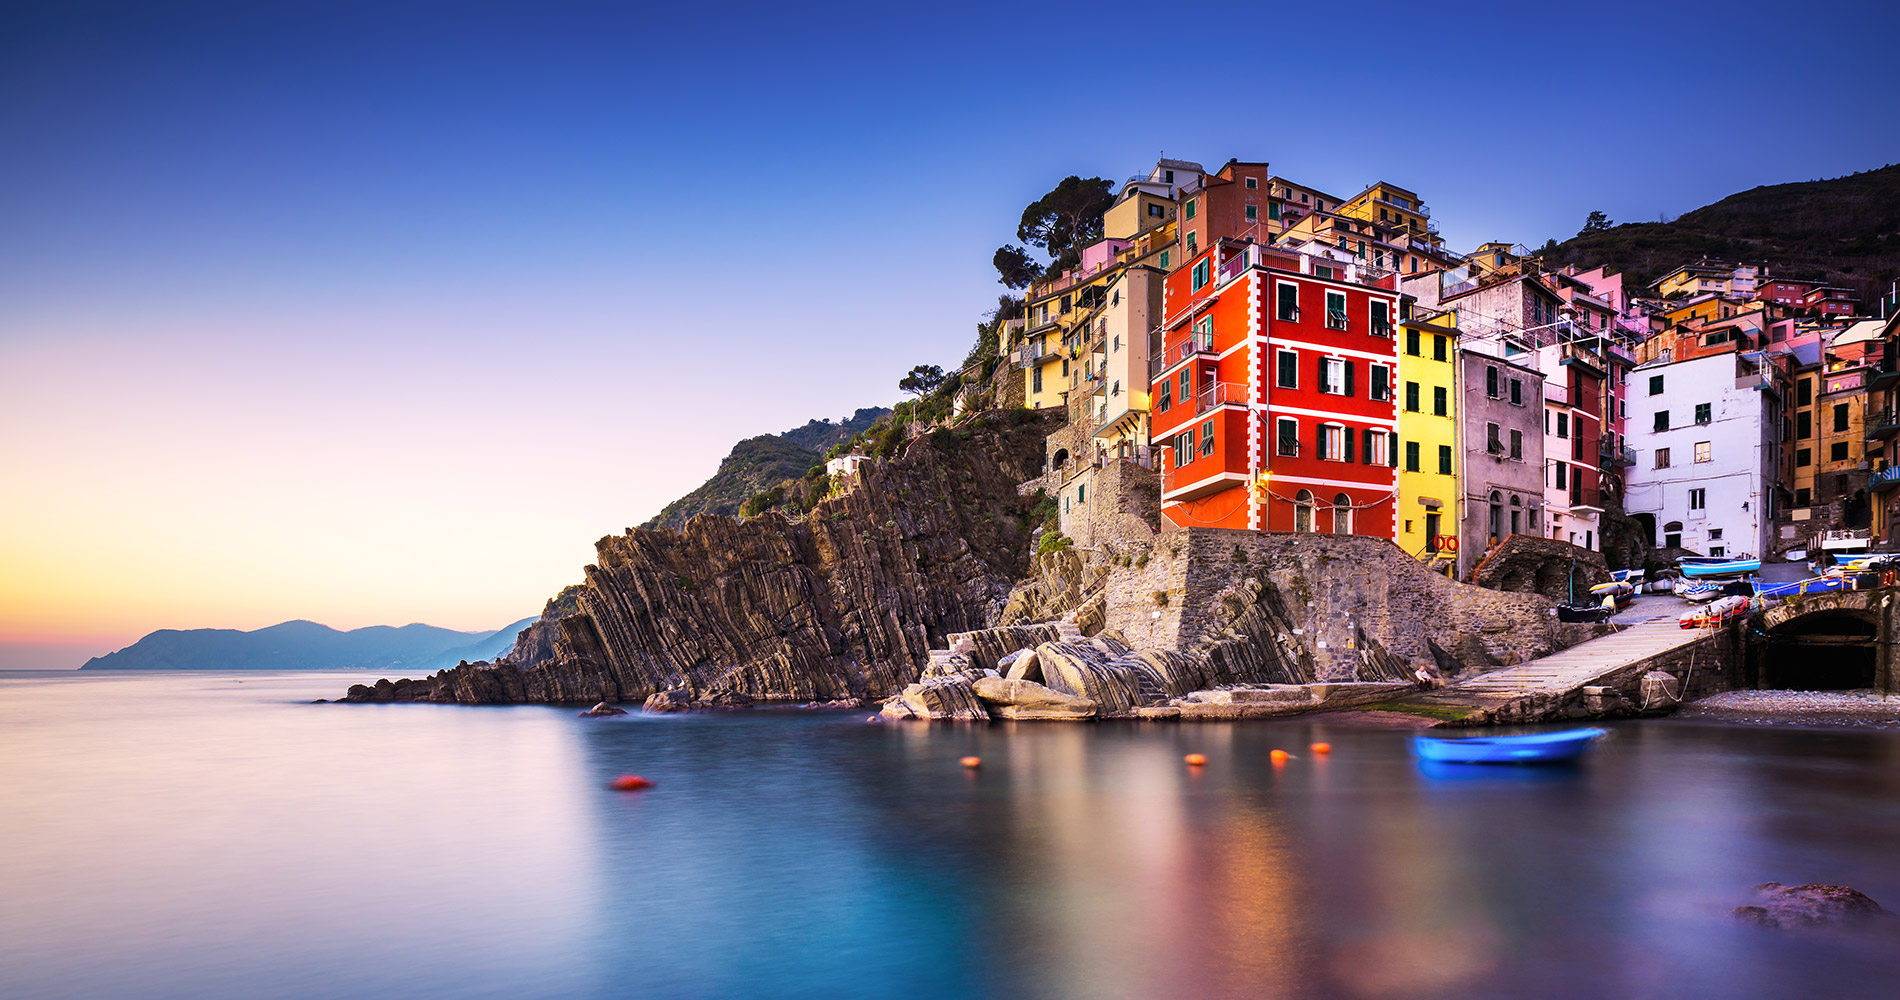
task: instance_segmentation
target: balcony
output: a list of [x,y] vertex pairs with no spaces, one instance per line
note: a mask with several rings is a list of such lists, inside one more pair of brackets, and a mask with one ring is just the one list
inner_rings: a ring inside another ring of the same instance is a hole
[[1249,388],[1246,384],[1221,382],[1206,386],[1195,397],[1195,411],[1196,416],[1221,406],[1232,405],[1246,406],[1249,402]]
[[1053,352],[1040,351],[1033,346],[1024,346],[1011,353],[1010,360],[1014,366],[1027,369],[1038,366],[1046,360],[1053,360],[1057,358],[1057,354]]
[[1900,418],[1892,409],[1869,413],[1866,418],[1866,440],[1882,440],[1900,433]]
[[1605,434],[1600,439],[1601,466],[1605,469],[1620,466],[1634,466],[1636,462],[1636,454],[1634,449],[1626,445],[1619,448],[1614,444],[1614,436]]
[[1185,341],[1168,348],[1155,358],[1151,359],[1149,372],[1151,380],[1159,377],[1162,373],[1197,355],[1206,355],[1213,356],[1212,334],[1191,333]]
[[1900,382],[1900,358],[1896,358],[1891,348],[1895,345],[1889,344],[1889,348],[1872,371],[1868,385],[1869,390],[1881,390],[1886,389]]
[[1890,490],[1900,485],[1900,467],[1891,467],[1878,470],[1871,474],[1869,480],[1869,490],[1878,493]]

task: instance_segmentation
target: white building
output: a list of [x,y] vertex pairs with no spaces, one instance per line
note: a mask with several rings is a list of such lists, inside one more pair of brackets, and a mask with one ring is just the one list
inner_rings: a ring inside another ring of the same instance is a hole
[[1656,545],[1679,546],[1708,556],[1759,556],[1771,550],[1783,391],[1775,366],[1766,354],[1729,352],[1674,362],[1656,361],[1636,367],[1630,375],[1628,438],[1637,458],[1627,477],[1626,512],[1650,523]]

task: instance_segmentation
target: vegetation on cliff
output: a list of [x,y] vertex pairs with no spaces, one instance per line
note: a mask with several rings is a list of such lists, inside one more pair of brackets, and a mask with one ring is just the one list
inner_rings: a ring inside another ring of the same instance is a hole
[[1872,303],[1900,272],[1900,165],[1891,165],[1839,178],[1756,187],[1666,221],[1589,226],[1572,238],[1544,251],[1546,265],[1608,266],[1627,275],[1627,283],[1637,292],[1676,267],[1703,257],[1774,262],[1777,276],[1820,280],[1857,290],[1863,302]]
[[818,419],[784,433],[763,435],[739,441],[720,465],[719,469],[704,484],[669,505],[642,527],[681,527],[693,516],[704,513],[735,516],[747,499],[785,480],[804,476],[814,464],[822,464],[825,450],[850,439],[892,411],[885,407],[863,407],[839,423]]

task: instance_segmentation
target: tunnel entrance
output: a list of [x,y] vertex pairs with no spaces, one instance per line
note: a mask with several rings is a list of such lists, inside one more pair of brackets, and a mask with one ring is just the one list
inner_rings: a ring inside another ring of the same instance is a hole
[[1801,616],[1769,632],[1762,645],[1757,677],[1760,688],[1784,690],[1842,690],[1874,687],[1876,676],[1876,629],[1873,623],[1853,613],[1820,612]]

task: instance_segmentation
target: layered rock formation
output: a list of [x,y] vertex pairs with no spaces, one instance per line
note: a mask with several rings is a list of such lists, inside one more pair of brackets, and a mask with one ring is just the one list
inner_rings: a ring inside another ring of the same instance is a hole
[[[1049,418],[1016,411],[982,415],[953,430],[934,430],[910,442],[899,459],[863,465],[857,484],[794,521],[774,512],[745,520],[696,516],[679,532],[638,528],[597,541],[598,562],[586,568],[577,614],[544,617],[524,632],[511,655],[496,663],[464,664],[428,678],[352,687],[347,700],[482,703],[553,703],[638,702],[659,691],[689,691],[695,701],[726,691],[756,699],[811,700],[882,698],[918,679],[930,649],[951,633],[980,630],[998,617],[1016,579],[1026,573],[1032,526],[1016,484],[1039,473]],[[1000,636],[976,657],[993,660],[1014,646]]]

